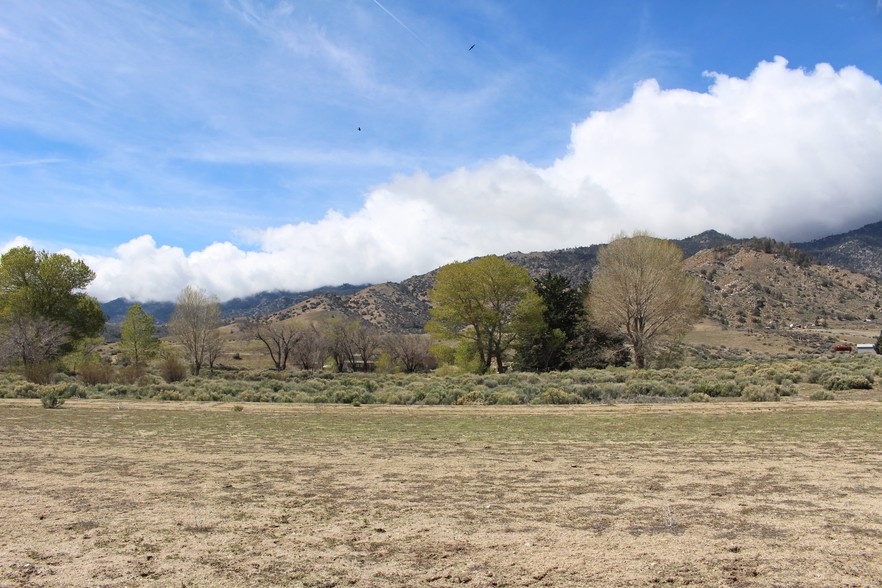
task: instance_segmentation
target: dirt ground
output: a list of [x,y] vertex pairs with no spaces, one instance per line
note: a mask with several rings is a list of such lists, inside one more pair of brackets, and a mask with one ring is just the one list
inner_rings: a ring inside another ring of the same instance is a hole
[[882,401],[632,406],[421,408],[247,405],[240,411],[224,404],[70,401],[60,410],[42,410],[38,401],[0,400],[0,586],[356,586],[360,587],[445,586],[882,586]]

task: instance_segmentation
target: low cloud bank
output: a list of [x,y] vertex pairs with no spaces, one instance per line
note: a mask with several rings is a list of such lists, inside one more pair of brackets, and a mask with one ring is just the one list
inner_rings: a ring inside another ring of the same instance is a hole
[[746,80],[711,72],[708,92],[661,89],[653,79],[639,84],[629,102],[612,111],[594,112],[573,127],[567,153],[545,169],[505,156],[435,178],[423,175],[401,176],[373,190],[358,211],[348,216],[332,211],[319,221],[248,231],[245,235],[254,246],[250,251],[225,241],[188,254],[178,247],[158,244],[147,234],[117,247],[113,256],[82,256],[98,275],[90,291],[102,301],[122,296],[143,301],[173,299],[187,283],[197,284],[224,299],[272,289],[305,290],[325,285],[399,280],[449,262],[483,254],[552,249],[605,242],[616,233],[644,229],[664,237],[683,237],[711,228],[737,236],[770,236],[783,240],[805,240],[847,230],[882,219],[882,84],[853,66],[836,71],[823,63],[811,71],[790,68],[783,58],[761,63]]

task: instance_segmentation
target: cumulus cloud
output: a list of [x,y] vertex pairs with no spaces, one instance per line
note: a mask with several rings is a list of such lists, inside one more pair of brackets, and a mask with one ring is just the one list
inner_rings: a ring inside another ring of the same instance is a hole
[[0,254],[4,253],[8,251],[13,248],[26,246],[33,247],[33,243],[30,239],[20,236],[16,236],[11,240],[7,242],[0,245]]
[[453,260],[485,254],[549,249],[601,243],[620,231],[647,230],[664,237],[684,237],[711,228],[737,236],[769,236],[784,240],[803,240],[847,230],[882,219],[882,84],[852,66],[837,71],[824,63],[809,71],[790,68],[783,58],[761,63],[746,80],[709,72],[709,91],[664,90],[652,79],[639,84],[628,102],[615,110],[595,112],[573,127],[567,154],[543,169],[507,155],[435,178],[422,174],[397,177],[369,193],[361,209],[347,216],[331,210],[320,221],[246,231],[252,250],[222,242],[191,254],[143,236],[118,247],[113,256],[85,258],[98,275],[91,292],[103,300],[122,296],[142,300],[172,299],[187,283],[195,283],[224,299],[270,289],[304,290],[328,284],[373,282],[401,279]]

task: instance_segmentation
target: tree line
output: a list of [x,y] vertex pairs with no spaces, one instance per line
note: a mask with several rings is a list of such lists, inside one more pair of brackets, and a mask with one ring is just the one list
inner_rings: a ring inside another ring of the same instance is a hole
[[507,369],[506,357],[515,369],[545,371],[625,365],[632,359],[637,368],[646,368],[654,356],[687,332],[703,311],[703,287],[699,281],[684,272],[682,251],[669,241],[639,233],[630,237],[620,236],[599,251],[597,267],[590,282],[575,286],[564,276],[549,274],[532,280],[526,270],[495,256],[450,264],[440,269],[430,296],[432,307],[428,331],[440,338],[457,341],[459,357],[474,357],[474,370],[483,373],[495,367],[498,372]]
[[[494,255],[440,267],[429,295],[431,318],[423,334],[385,333],[359,319],[334,317],[317,322],[255,318],[240,321],[238,326],[250,339],[260,342],[275,370],[332,368],[336,371],[424,371],[435,368],[485,372],[511,369],[543,372],[633,363],[638,368],[648,367],[653,358],[688,330],[703,310],[701,283],[684,272],[682,251],[670,242],[641,233],[618,237],[600,251],[592,281],[574,286],[566,277],[550,273],[534,279],[526,271]],[[0,256],[0,365],[21,365],[27,376],[50,372],[54,360],[67,356],[69,365],[92,360],[106,321],[98,302],[84,292],[95,276],[83,261],[20,246]],[[214,369],[225,346],[218,298],[191,284],[180,292],[167,328],[174,346],[157,338],[155,320],[138,305],[131,306],[121,326],[120,354],[135,373],[142,373],[148,364],[159,356],[164,377],[181,379],[188,368],[196,376],[205,368]]]

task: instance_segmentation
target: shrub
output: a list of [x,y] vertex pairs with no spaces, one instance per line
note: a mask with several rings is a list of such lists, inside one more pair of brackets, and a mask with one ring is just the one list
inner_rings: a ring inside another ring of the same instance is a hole
[[687,401],[692,402],[710,402],[710,396],[704,393],[692,392],[686,398]]
[[574,385],[574,392],[580,395],[583,401],[592,402],[597,402],[601,401],[603,394],[600,386],[593,384]]
[[174,356],[164,358],[159,367],[160,374],[164,380],[168,383],[180,382],[186,379],[188,370],[186,364],[180,359]]
[[60,408],[65,402],[64,398],[59,395],[56,391],[50,390],[41,396],[41,403],[44,408],[51,409]]
[[142,366],[130,365],[120,369],[117,374],[117,381],[124,384],[137,384],[146,373],[146,369]]
[[15,385],[13,389],[13,397],[18,398],[38,398],[41,396],[40,387],[34,383],[29,381],[27,382],[20,382]]
[[349,388],[336,391],[333,393],[332,400],[334,403],[353,404],[357,402],[361,403],[364,399],[362,393],[358,390]]
[[71,382],[69,383],[61,383],[56,386],[56,390],[60,391],[61,397],[66,399],[71,397],[82,398],[87,398],[87,393],[85,389],[80,387],[76,382]]
[[522,403],[521,397],[513,390],[506,390],[502,391],[497,391],[493,393],[490,400],[493,404],[502,405],[517,405]]
[[811,400],[821,401],[828,400],[835,400],[835,395],[827,391],[820,390],[811,394],[809,398]]
[[110,365],[102,362],[92,361],[81,366],[78,372],[78,376],[87,386],[94,386],[100,384],[107,384],[111,382],[112,378],[112,369]]
[[837,391],[853,389],[872,389],[872,383],[865,375],[849,374],[833,373],[824,378],[822,384],[826,390]]
[[24,365],[23,374],[26,380],[35,384],[45,385],[52,383],[52,377],[55,371],[55,367],[53,363],[49,362],[38,362],[40,363]]
[[692,392],[703,393],[713,397],[737,397],[741,395],[741,388],[736,381],[729,380],[705,380],[697,384]]
[[483,391],[478,389],[474,389],[459,397],[454,403],[457,405],[473,405],[486,404],[486,400]]
[[581,398],[575,394],[569,393],[558,388],[551,387],[545,389],[537,396],[532,401],[533,404],[576,404],[581,403]]
[[779,397],[776,386],[770,385],[747,385],[742,392],[742,399],[752,402],[761,402],[778,401]]
[[178,401],[182,400],[181,394],[176,390],[162,389],[155,397],[160,400],[169,401]]

